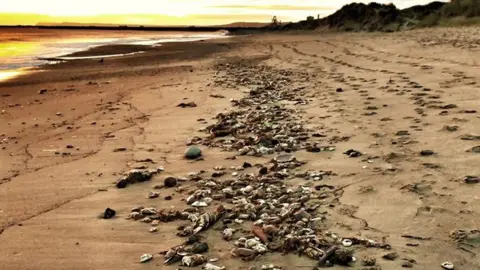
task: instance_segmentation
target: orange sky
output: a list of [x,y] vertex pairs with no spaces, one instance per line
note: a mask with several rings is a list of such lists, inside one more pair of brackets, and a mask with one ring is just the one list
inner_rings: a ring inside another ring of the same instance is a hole
[[[129,24],[154,25],[207,25],[222,24],[239,21],[250,22],[267,22],[274,14],[284,21],[297,21],[305,18],[310,15],[316,16],[318,14],[325,16],[351,1],[347,0],[127,0],[4,0],[0,5],[0,25],[32,25],[40,23],[60,23],[65,22],[90,23]],[[431,2],[428,0],[410,0],[384,1],[380,0],[379,2],[387,3],[392,2],[398,6],[403,7]],[[358,2],[371,2],[359,0]]]

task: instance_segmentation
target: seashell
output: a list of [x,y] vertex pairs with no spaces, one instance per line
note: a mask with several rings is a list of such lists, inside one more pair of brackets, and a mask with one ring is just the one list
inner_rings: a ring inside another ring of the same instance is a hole
[[233,235],[236,231],[235,229],[228,228],[222,231],[222,238],[227,241],[230,241],[232,239]]
[[442,268],[449,270],[453,270],[454,268],[454,264],[449,262],[444,262],[441,264]]
[[193,205],[191,206],[198,207],[207,207],[208,205],[206,202],[202,201],[196,201],[190,205]]
[[342,241],[342,245],[345,247],[349,247],[353,245],[353,241],[349,239],[343,239]]
[[164,264],[166,264],[166,265],[174,263],[180,260],[181,260],[181,256],[177,254],[182,252],[185,246],[181,245],[178,246],[176,246],[168,250],[165,255],[165,259]]
[[212,265],[214,264],[207,263],[206,265],[201,268],[204,270],[225,270],[226,268],[225,266],[219,267],[221,266]]
[[337,264],[341,265],[346,266],[351,262],[353,262],[353,251],[348,249],[345,249],[339,248],[334,252],[332,261]]
[[225,198],[225,195],[223,194],[214,194],[213,196],[212,194],[212,199],[215,200],[221,200]]
[[131,219],[138,220],[143,218],[144,217],[141,213],[137,212],[133,212],[129,214],[127,218],[127,219]]
[[268,250],[267,246],[263,244],[259,244],[251,248],[255,251],[255,252],[259,254],[263,254],[267,252]]
[[230,187],[222,189],[222,191],[225,195],[233,197],[234,193],[233,189]]
[[177,233],[177,236],[183,237],[190,236],[192,235],[194,230],[193,231],[193,227],[189,226],[184,228],[183,229],[182,231]]
[[209,204],[214,200],[210,197],[206,197],[202,199],[202,201],[208,204]]
[[182,265],[184,266],[191,267],[195,267],[200,265],[206,262],[207,260],[205,256],[198,254],[193,254],[195,255],[188,256],[184,256],[182,259]]
[[198,220],[195,222],[194,229],[193,233],[196,234],[200,232],[201,231],[205,230],[215,223],[224,213],[224,209],[223,207],[219,207],[216,212],[206,213],[203,214],[199,216]]
[[190,250],[190,252],[195,254],[199,254],[203,253],[208,252],[209,248],[208,244],[204,242],[205,243],[201,243],[197,245]]
[[153,259],[153,255],[152,254],[144,253],[146,254],[141,255],[140,259],[140,263],[145,263]]
[[249,185],[245,187],[240,189],[241,192],[246,195],[250,194],[253,190],[253,187]]
[[155,208],[151,207],[147,208],[144,208],[139,212],[143,215],[152,215],[157,214],[157,210]]
[[148,195],[148,198],[151,199],[159,197],[160,193],[152,191],[150,191]]
[[270,265],[262,265],[261,268],[263,270],[282,270],[282,268],[280,267],[278,267],[272,264],[268,264]]
[[230,175],[234,176],[238,176],[238,172],[234,172]]
[[311,247],[307,247],[303,252],[305,254],[310,258],[315,260],[319,260],[325,253],[322,250]]
[[234,257],[250,257],[255,255],[255,251],[253,249],[243,248],[236,248],[232,250],[231,253]]
[[213,181],[207,181],[209,182],[205,183],[205,186],[208,187],[213,188],[211,187],[216,187],[217,185],[217,183]]
[[139,221],[142,221],[140,222],[148,223],[152,222],[152,219],[149,217],[145,217]]
[[374,258],[368,257],[364,257],[362,260],[362,265],[365,266],[375,266],[376,264],[376,259]]
[[195,202],[196,199],[194,195],[189,195],[191,196],[187,197],[186,201],[188,205],[189,203],[189,205],[192,204],[194,202]]
[[311,217],[311,215],[303,209],[300,210],[294,213],[294,216],[296,220],[300,220],[305,219],[309,220]]
[[252,239],[247,239],[245,242],[245,247],[248,248],[253,248],[253,247],[258,245],[262,243],[257,239],[259,238],[250,238]]
[[274,158],[273,160],[277,163],[283,163],[292,162],[296,161],[296,158],[292,155],[286,154],[284,155],[279,155],[275,157]]

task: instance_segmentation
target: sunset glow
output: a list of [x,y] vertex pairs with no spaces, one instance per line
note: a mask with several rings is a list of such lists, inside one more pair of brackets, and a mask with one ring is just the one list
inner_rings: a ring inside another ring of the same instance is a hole
[[[177,25],[198,25],[221,24],[240,21],[247,22],[267,22],[274,15],[284,21],[295,21],[303,19],[307,16],[312,15],[326,16],[345,4],[352,2],[348,0],[235,0],[139,0],[133,1],[115,0],[15,0],[3,2],[0,8],[0,25],[8,25],[27,24],[34,25],[40,23],[95,23],[102,24],[106,23],[114,24]],[[388,3],[392,2],[401,8],[418,4],[426,4],[431,0],[409,0],[385,1],[379,0],[380,3]],[[371,1],[356,1],[367,3]]]

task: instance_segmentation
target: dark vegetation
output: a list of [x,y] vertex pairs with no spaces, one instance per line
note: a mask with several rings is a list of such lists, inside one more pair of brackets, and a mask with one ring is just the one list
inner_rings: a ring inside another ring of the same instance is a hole
[[392,4],[384,4],[372,3],[368,4],[358,3],[352,3],[344,6],[333,14],[324,18],[315,18],[310,16],[305,20],[299,22],[282,25],[274,25],[268,26],[272,29],[281,30],[303,30],[326,29],[341,31],[377,31],[390,32],[421,27],[426,27],[440,25],[446,25],[467,24],[480,21],[475,18],[480,16],[480,0],[453,0],[449,3],[436,1],[425,5],[419,5],[404,9],[399,9]]

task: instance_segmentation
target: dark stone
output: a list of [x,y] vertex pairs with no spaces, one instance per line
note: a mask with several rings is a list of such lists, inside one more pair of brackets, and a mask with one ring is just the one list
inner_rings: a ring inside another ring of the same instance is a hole
[[470,184],[476,184],[480,183],[480,177],[474,176],[466,176],[464,179],[465,183]]
[[444,109],[450,109],[457,108],[457,105],[453,104],[450,104],[442,106],[439,108]]
[[177,184],[177,179],[174,177],[167,177],[164,181],[165,188],[166,187],[175,187]]
[[116,212],[116,211],[110,208],[106,208],[105,213],[104,211],[103,218],[105,219],[109,219],[115,216]]
[[188,159],[197,159],[202,156],[202,152],[201,149],[195,146],[192,146],[188,148],[185,153],[185,157]]
[[122,148],[117,148],[112,151],[114,152],[123,152],[127,150],[127,148],[126,148],[120,147]]
[[262,175],[264,175],[268,173],[268,168],[267,167],[263,167],[259,170],[259,174]]
[[467,151],[467,152],[480,153],[480,146],[476,146],[472,148]]
[[383,259],[390,260],[392,261],[398,258],[398,254],[395,252],[390,252],[392,253],[388,253],[382,256]]
[[242,167],[245,168],[251,168],[252,166],[253,165],[247,162],[244,162]]
[[196,103],[195,102],[191,102],[185,103],[181,102],[183,103],[178,104],[177,107],[185,108],[188,107],[197,107]]
[[192,248],[191,252],[194,254],[201,254],[207,252],[208,252],[209,248],[208,244],[204,242],[205,243],[201,243]]
[[72,149],[75,147],[72,145],[67,145],[66,148],[68,149]]
[[44,95],[43,94],[47,93],[48,90],[46,89],[42,89],[38,91],[38,94]]
[[431,150],[422,150],[420,153],[421,156],[431,156],[435,154],[435,152]]
[[413,268],[414,265],[412,265],[414,264],[408,261],[406,261],[402,263],[402,267],[405,268]]
[[170,196],[166,196],[164,199],[168,201],[171,200],[172,200],[172,196],[168,195]]
[[189,236],[185,243],[188,245],[191,245],[195,243],[200,241],[200,237],[196,235],[192,235],[190,236]]
[[358,151],[353,149],[350,149],[345,152],[343,153],[349,156],[350,157],[354,158],[362,156],[362,153]]
[[395,135],[400,136],[407,136],[411,134],[407,131],[403,130],[402,131],[398,131]]
[[321,152],[321,148],[320,148],[317,146],[309,146],[306,148],[307,152],[316,153],[317,153]]
[[116,187],[122,189],[127,187],[128,183],[129,182],[125,179],[121,179],[116,183]]
[[336,92],[343,92],[345,91],[341,88],[338,88],[337,87]]

